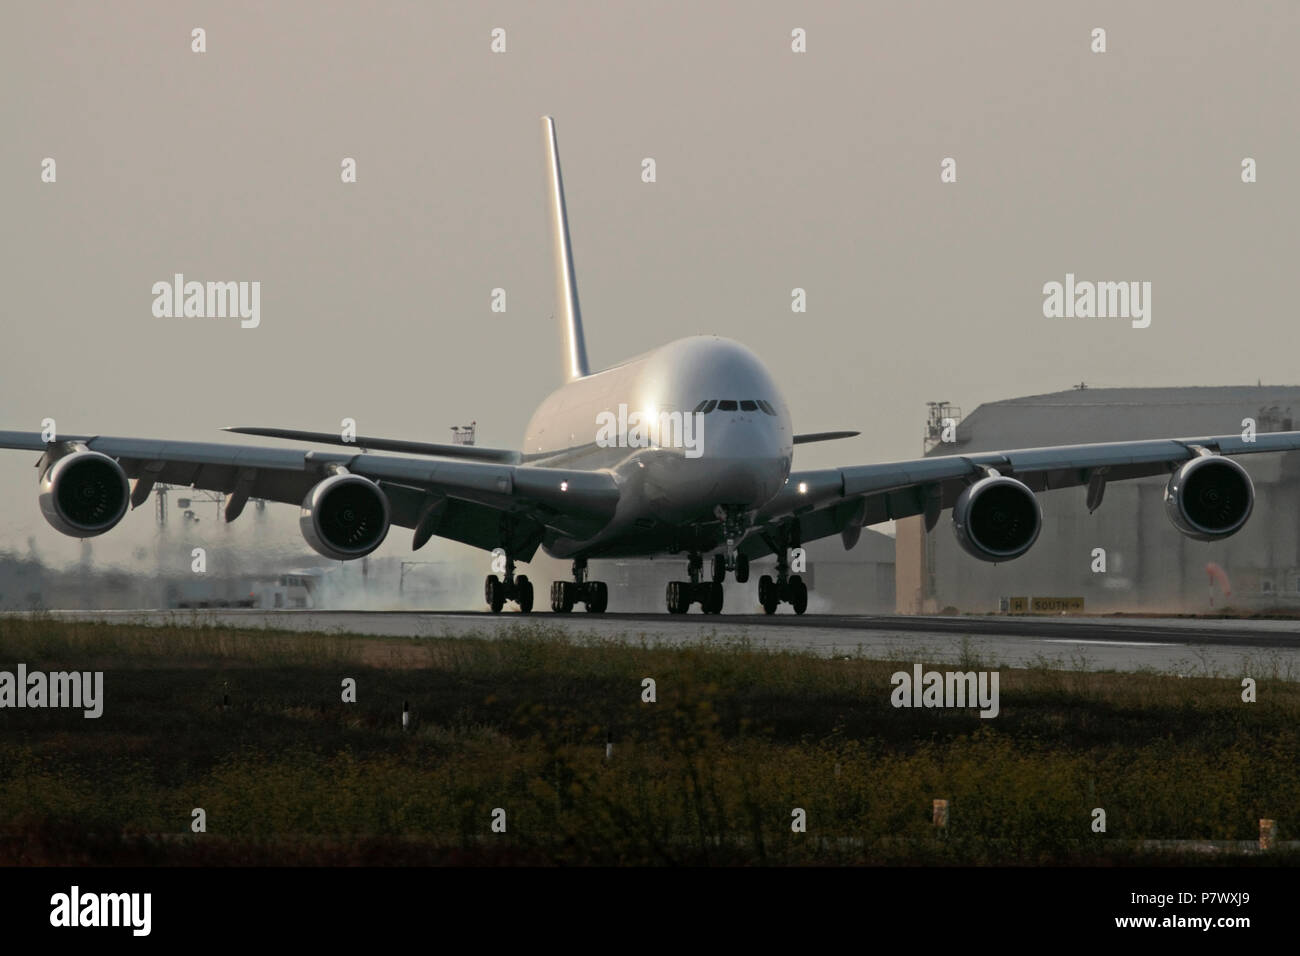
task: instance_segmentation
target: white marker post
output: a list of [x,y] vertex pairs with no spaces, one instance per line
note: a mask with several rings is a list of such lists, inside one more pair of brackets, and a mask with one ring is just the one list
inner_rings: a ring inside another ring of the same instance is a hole
[[945,799],[933,799],[933,824],[940,833],[946,833],[949,819],[949,802]]
[[1259,822],[1260,833],[1259,838],[1259,850],[1266,851],[1274,849],[1276,844],[1277,830],[1277,825],[1275,820],[1262,818]]

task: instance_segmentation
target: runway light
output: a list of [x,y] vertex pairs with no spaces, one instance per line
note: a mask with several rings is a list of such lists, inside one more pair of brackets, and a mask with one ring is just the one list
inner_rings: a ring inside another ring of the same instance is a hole
[[804,482],[800,482],[798,486],[798,493],[802,495],[807,493],[807,484]]
[[567,480],[560,482],[560,490],[563,492],[567,492],[568,488],[568,484]]

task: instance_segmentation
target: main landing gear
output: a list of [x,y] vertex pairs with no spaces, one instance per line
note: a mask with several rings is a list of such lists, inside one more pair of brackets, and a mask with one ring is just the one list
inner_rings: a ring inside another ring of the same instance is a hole
[[[720,555],[715,557],[713,565],[713,580],[709,582],[701,582],[703,563],[701,555],[697,552],[691,552],[689,556],[688,569],[690,580],[669,582],[666,595],[667,611],[674,614],[685,614],[692,604],[698,602],[705,614],[719,614],[723,606],[723,588],[718,572]],[[722,577],[725,577],[725,564],[722,564]]]
[[808,597],[808,587],[799,575],[789,575],[789,565],[786,548],[779,548],[777,552],[777,576],[775,581],[768,575],[762,575],[759,580],[759,600],[765,614],[773,615],[781,602],[790,603],[796,614],[801,615],[806,612]]
[[495,574],[487,575],[485,582],[485,599],[493,613],[500,613],[506,601],[511,600],[516,602],[521,613],[531,613],[534,601],[534,591],[532,583],[526,575],[514,576],[515,563],[507,554],[505,580],[500,580]]
[[554,581],[551,587],[551,602],[552,610],[557,613],[570,613],[577,603],[583,603],[589,613],[602,613],[606,610],[608,602],[608,590],[605,582],[586,580],[587,568],[587,560],[583,558],[574,561],[572,568],[574,581]]

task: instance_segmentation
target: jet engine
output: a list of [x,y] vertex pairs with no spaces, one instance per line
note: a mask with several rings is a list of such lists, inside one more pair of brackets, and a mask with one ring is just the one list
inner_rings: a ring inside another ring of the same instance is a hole
[[57,530],[66,535],[83,538],[96,536],[113,528],[126,513],[130,498],[129,481],[118,461],[98,452],[83,450],[62,455],[41,474],[39,504],[44,517]]
[[1234,460],[1216,455],[1202,455],[1182,465],[1171,477],[1165,489],[1164,500],[1169,519],[1180,532],[1196,540],[1209,541],[1230,536],[1244,526],[1253,509],[1254,497],[1253,484],[1246,470]]
[[374,551],[385,539],[390,523],[390,506],[386,495],[373,481],[361,476],[342,473],[328,477],[313,487],[304,499],[300,516],[300,528],[307,542],[320,554],[335,560],[350,560],[363,557]]
[[953,507],[953,526],[958,542],[969,554],[983,561],[998,562],[1014,559],[1026,553],[1038,537],[1042,524],[1041,508],[1032,490],[1016,479],[995,474],[980,479],[963,490]]

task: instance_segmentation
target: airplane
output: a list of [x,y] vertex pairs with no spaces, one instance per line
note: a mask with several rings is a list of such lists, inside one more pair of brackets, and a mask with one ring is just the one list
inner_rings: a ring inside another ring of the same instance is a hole
[[[511,601],[525,614],[534,608],[534,584],[515,568],[538,551],[572,562],[572,579],[551,583],[552,611],[603,613],[608,605],[608,586],[587,576],[589,558],[685,555],[686,579],[669,582],[665,597],[668,613],[684,614],[696,603],[706,615],[722,612],[725,577],[746,583],[752,559],[775,555],[775,573],[759,579],[759,603],[769,616],[786,603],[799,615],[807,609],[808,585],[791,571],[790,552],[806,542],[836,534],[852,549],[865,526],[921,514],[929,532],[947,510],[962,548],[979,561],[1004,562],[1026,554],[1042,530],[1040,492],[1085,486],[1088,511],[1099,508],[1108,482],[1169,474],[1164,498],[1168,517],[1181,533],[1201,542],[1223,539],[1243,528],[1255,505],[1250,474],[1230,456],[1300,449],[1300,432],[1172,438],[1031,448],[802,471],[791,470],[795,445],[855,436],[854,431],[795,433],[787,401],[763,362],[741,343],[709,334],[684,338],[598,372],[588,364],[554,121],[541,118],[564,383],[537,406],[518,451],[274,428],[230,427],[230,432],[355,448],[332,451],[97,436],[46,436],[33,432],[0,431],[0,447],[39,452],[39,503],[44,517],[61,533],[82,538],[103,534],[146,501],[156,482],[224,492],[226,521],[236,520],[250,497],[300,505],[300,530],[311,547],[332,560],[354,560],[376,551],[393,525],[413,531],[414,551],[435,535],[504,554],[504,575],[487,575],[484,600],[494,614]],[[703,556],[712,555],[706,579]]]

